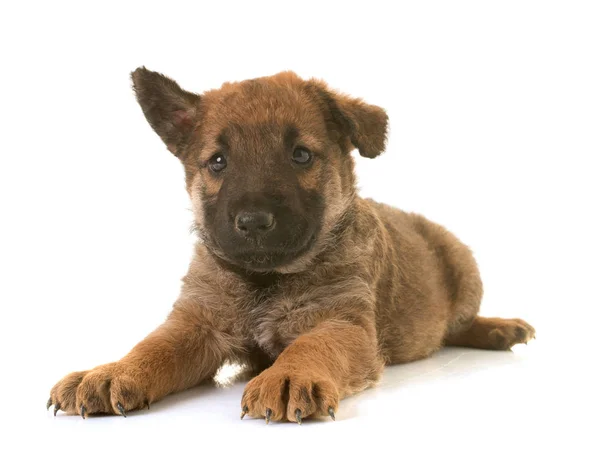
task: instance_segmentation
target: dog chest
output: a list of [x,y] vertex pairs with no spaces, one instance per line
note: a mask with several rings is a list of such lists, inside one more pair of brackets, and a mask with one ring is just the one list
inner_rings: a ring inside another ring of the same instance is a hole
[[283,295],[276,295],[260,302],[251,310],[248,331],[250,340],[272,357],[276,357],[301,334],[307,331],[314,325],[316,304],[312,301],[307,301],[302,298]]

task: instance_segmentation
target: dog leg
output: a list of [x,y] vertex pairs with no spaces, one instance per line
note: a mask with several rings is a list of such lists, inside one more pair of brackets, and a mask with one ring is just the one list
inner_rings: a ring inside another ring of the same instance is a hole
[[362,390],[376,382],[382,372],[384,364],[378,353],[374,329],[367,329],[357,325],[340,321],[327,321],[318,325],[309,332],[300,336],[282,352],[273,365],[249,382],[242,398],[242,415],[247,413],[254,417],[265,417],[267,421],[274,420],[286,420],[301,423],[302,419],[311,415],[330,416],[335,419],[335,413],[341,399],[355,392]]
[[129,354],[117,362],[99,366],[92,370],[72,373],[61,380],[52,388],[48,406],[54,405],[54,411],[62,410],[70,414],[79,414],[83,416],[94,413],[106,413],[126,416],[126,412],[146,407],[168,394],[191,387],[214,375],[227,356],[231,355],[233,344],[231,337],[217,330],[207,317],[200,316],[196,307],[186,307],[180,303],[173,310],[166,322],[133,348]]
[[477,315],[469,328],[464,331],[457,333],[446,338],[446,345],[453,346],[459,346],[495,350],[508,350],[516,344],[523,343],[527,343],[530,339],[535,337],[535,329],[525,321],[520,319],[485,318]]

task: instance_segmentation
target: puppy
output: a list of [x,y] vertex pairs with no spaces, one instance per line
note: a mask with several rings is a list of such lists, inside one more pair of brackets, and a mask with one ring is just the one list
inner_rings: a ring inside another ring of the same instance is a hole
[[67,375],[52,388],[48,407],[83,416],[98,413],[121,414],[146,407],[173,392],[184,390],[212,377],[225,362],[243,363],[257,374],[247,385],[241,401],[242,415],[299,423],[308,416],[335,416],[341,399],[375,384],[386,365],[426,358],[445,344],[504,351],[535,336],[533,327],[519,319],[484,318],[478,315],[483,288],[471,250],[445,229],[419,215],[404,212],[357,196],[351,151],[356,148],[362,156],[374,158],[384,151],[388,118],[383,109],[335,92],[318,80],[304,80],[291,72],[233,83],[200,95],[184,91],[175,81],[142,67],[132,73],[133,86],[146,120],[183,165],[199,240],[179,297],[166,321],[119,361]]

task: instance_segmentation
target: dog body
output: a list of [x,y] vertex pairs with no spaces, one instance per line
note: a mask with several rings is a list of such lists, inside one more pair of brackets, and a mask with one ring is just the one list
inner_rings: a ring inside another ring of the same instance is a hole
[[201,96],[184,91],[174,81],[141,67],[132,74],[136,94],[147,120],[184,167],[199,239],[181,294],[167,320],[120,361],[69,375],[52,388],[49,404],[70,413],[86,414],[101,412],[121,414],[150,404],[170,393],[191,387],[209,378],[226,362],[240,362],[259,374],[248,383],[242,399],[242,415],[300,422],[310,415],[335,415],[340,399],[376,383],[385,365],[425,358],[445,344],[505,350],[534,336],[534,329],[524,321],[477,317],[483,291],[476,263],[469,249],[442,227],[423,218],[357,196],[351,150],[357,148],[362,156],[375,157],[384,150],[388,118],[382,109],[331,91],[322,81],[301,79],[291,72],[226,85]]

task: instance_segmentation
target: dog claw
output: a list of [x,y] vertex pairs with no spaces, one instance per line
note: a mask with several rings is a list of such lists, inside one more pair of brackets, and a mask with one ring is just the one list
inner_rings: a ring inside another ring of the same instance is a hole
[[329,407],[328,412],[330,416],[334,421],[336,420],[334,410],[332,407]]
[[271,418],[272,412],[273,411],[269,408],[267,408],[266,410],[265,421],[266,419],[266,424],[269,424]]
[[85,418],[86,409],[84,405],[81,405],[81,411],[80,409],[81,415],[81,416],[84,420],[86,417]]
[[122,416],[126,418],[125,410],[120,402],[117,402],[117,408]]
[[302,423],[301,411],[300,409],[296,409],[295,413],[296,421],[300,426]]
[[46,405],[47,410],[49,410],[50,406],[53,404],[52,399],[53,398],[49,398]]
[[57,402],[54,407],[54,415],[56,418],[57,413],[60,409],[61,408],[60,403]]
[[144,404],[145,407],[147,407],[147,410],[150,410],[150,403],[147,399]]
[[241,413],[240,418],[241,419],[243,419],[247,413],[248,411],[248,407],[246,406],[244,406]]

